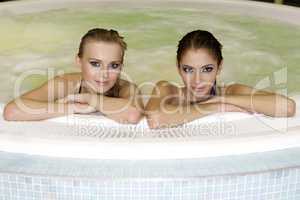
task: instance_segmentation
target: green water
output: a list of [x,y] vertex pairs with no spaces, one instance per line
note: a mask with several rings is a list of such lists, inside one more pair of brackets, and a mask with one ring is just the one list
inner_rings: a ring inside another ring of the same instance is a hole
[[[125,37],[128,47],[126,54],[124,71],[137,84],[147,81],[155,82],[163,79],[180,83],[175,64],[177,41],[186,33],[195,29],[205,29],[211,31],[220,40],[224,47],[223,52],[225,58],[222,75],[219,80],[226,83],[238,82],[255,86],[268,79],[272,82],[265,82],[264,87],[275,90],[279,88],[283,89],[287,88],[289,93],[300,91],[300,81],[298,77],[300,73],[300,28],[291,26],[268,20],[242,16],[235,14],[227,14],[209,10],[204,7],[200,9],[164,8],[153,7],[137,9],[130,8],[108,8],[104,9],[93,7],[94,8],[61,9],[31,14],[26,14],[1,16],[0,21],[1,26],[0,35],[0,77],[2,81],[0,88],[0,101],[6,101],[13,97],[13,90],[16,79],[24,72],[34,69],[40,69],[45,70],[49,68],[66,72],[78,71],[74,64],[74,58],[82,35],[89,29],[95,27],[100,27],[116,29]],[[46,76],[36,76],[29,76],[22,85],[24,91],[36,87],[46,80]],[[142,88],[147,92],[150,88]],[[276,71],[279,76],[273,76]]]

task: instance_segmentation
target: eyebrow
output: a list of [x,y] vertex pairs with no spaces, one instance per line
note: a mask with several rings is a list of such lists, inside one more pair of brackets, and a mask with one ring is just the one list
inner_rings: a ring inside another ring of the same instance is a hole
[[[200,67],[202,68],[210,66],[215,67],[215,65],[213,64],[207,64]],[[181,66],[183,67],[188,67],[195,68],[195,67],[184,64],[184,65]]]
[[[100,59],[94,58],[90,57],[92,58],[89,58],[89,60],[95,60],[100,62],[104,62]],[[117,61],[112,61],[109,63],[116,63],[117,62],[122,63],[122,61],[120,60],[115,60]]]
[[185,64],[180,66],[184,67],[188,67],[193,68],[195,67],[191,66]]
[[215,65],[213,64],[207,64],[203,66],[200,68],[204,68],[210,66],[215,67]]
[[89,60],[94,60],[102,62],[102,60],[100,59],[94,58],[90,57],[92,58],[89,58]]

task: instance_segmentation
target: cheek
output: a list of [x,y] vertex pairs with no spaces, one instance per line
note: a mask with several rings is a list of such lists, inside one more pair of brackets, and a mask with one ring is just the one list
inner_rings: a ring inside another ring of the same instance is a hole
[[187,84],[187,86],[192,84],[193,80],[193,76],[191,74],[181,73],[181,75],[182,79],[185,84],[186,86]]
[[111,71],[110,73],[109,71],[109,80],[113,82],[117,80],[120,74],[120,72],[115,72]]
[[201,79],[208,81],[212,81],[216,79],[217,73],[217,71],[212,71],[208,73],[201,73]]
[[201,79],[202,82],[207,82],[205,83],[213,82],[211,81],[215,78],[212,76],[202,76]]
[[92,68],[89,66],[83,65],[81,69],[83,76],[87,79],[91,79],[92,78],[94,73]]
[[211,85],[212,87],[216,79],[216,73],[211,73],[213,74],[206,74],[202,76],[202,81],[208,85],[210,87]]

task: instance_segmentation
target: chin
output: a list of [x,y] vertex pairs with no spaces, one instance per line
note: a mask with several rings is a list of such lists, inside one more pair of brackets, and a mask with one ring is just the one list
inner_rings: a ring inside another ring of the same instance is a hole
[[112,87],[100,87],[102,88],[98,87],[97,88],[97,93],[102,94],[103,94],[109,91]]
[[108,91],[108,90],[100,88],[97,88],[96,93],[99,94],[103,94]]
[[192,92],[192,93],[195,98],[200,98],[198,99],[205,98],[206,98],[210,95],[208,91],[206,90],[204,91],[199,92],[193,91]]

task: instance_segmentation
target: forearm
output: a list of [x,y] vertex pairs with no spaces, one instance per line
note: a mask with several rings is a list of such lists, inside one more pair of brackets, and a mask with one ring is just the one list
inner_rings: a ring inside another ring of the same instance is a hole
[[194,120],[207,115],[218,112],[221,110],[221,104],[216,103],[212,103],[210,104],[196,105],[176,106],[167,104],[165,105],[160,109],[155,110],[151,111],[148,111],[147,118],[148,124],[150,128],[161,128],[174,127]]
[[249,95],[230,95],[225,96],[225,103],[227,103],[235,105],[243,108],[251,112],[255,112],[264,114],[270,116],[276,117],[280,117],[293,116],[295,111],[295,105],[294,101],[288,98],[281,95],[274,94],[266,95],[262,94],[262,95],[255,94],[251,96]]
[[103,95],[99,95],[93,94],[90,99],[89,104],[94,107],[100,112],[109,118],[120,123],[136,123],[141,119],[142,115],[140,110],[133,104],[131,99],[121,98],[108,97]]
[[33,121],[42,120],[50,118],[57,117],[65,115],[72,113],[72,112],[71,108],[70,110],[68,104],[64,104],[52,102],[46,102],[38,101],[27,99],[20,99],[20,98],[13,101],[6,105],[3,115],[6,120],[13,121]]

